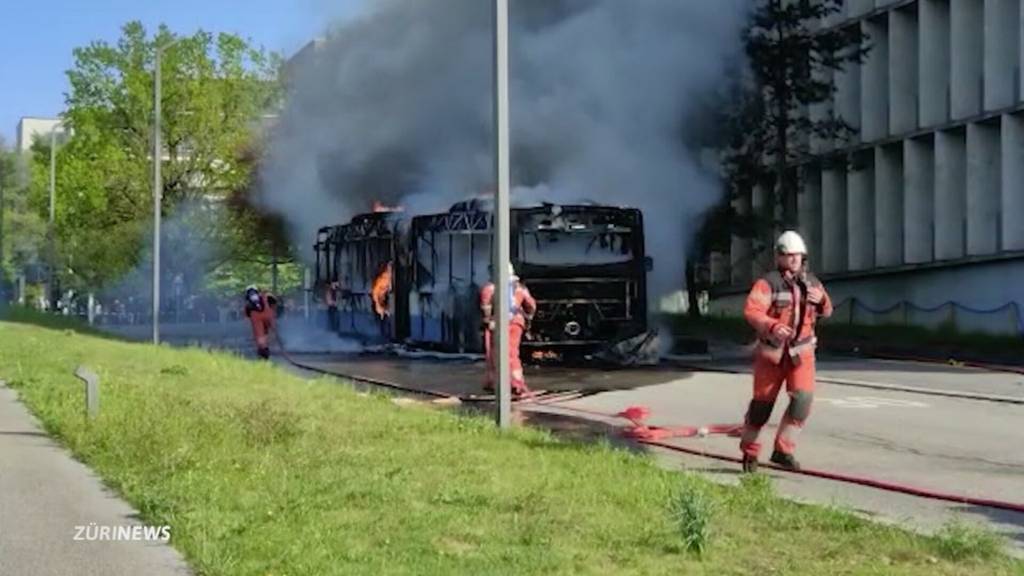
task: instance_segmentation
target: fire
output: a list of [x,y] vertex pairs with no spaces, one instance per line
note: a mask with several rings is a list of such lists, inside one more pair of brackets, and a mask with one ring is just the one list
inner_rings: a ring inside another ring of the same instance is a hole
[[405,209],[401,206],[388,206],[383,203],[379,201],[375,200],[372,205],[372,212],[376,213],[385,212],[403,212]]
[[382,320],[389,314],[388,303],[388,297],[392,289],[392,276],[393,266],[391,261],[387,261],[382,267],[375,279],[372,286],[371,295],[375,312]]

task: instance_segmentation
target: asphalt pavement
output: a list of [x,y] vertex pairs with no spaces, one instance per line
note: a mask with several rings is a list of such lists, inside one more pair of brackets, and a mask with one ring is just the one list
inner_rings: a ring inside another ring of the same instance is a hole
[[[111,576],[115,575],[186,576],[191,573],[179,553],[159,538],[148,539],[133,528],[142,525],[135,510],[108,490],[93,473],[50,439],[21,403],[17,401],[15,392],[0,383],[0,576]],[[100,530],[105,527],[109,533],[105,539]]]
[[[799,440],[798,456],[805,467],[943,493],[1024,504],[1024,446],[1021,426],[1024,420],[1024,375],[989,371],[952,365],[822,355],[818,363],[818,387],[813,414]],[[532,388],[550,390],[583,389],[590,395],[576,400],[520,408],[600,424],[602,433],[611,433],[624,422],[595,415],[613,413],[638,404],[652,409],[651,424],[670,426],[741,422],[750,395],[749,361],[738,346],[727,353],[655,369],[593,370],[574,368],[527,368],[527,379]],[[1024,514],[986,507],[938,501],[868,487],[768,470],[781,494],[801,501],[840,506],[879,520],[930,532],[955,519],[981,524],[1005,534],[1015,553],[1024,555]],[[303,355],[301,360],[326,370],[369,377],[451,394],[470,394],[480,391],[483,363],[463,359],[446,361],[351,354]],[[718,482],[737,482],[737,464],[647,447],[666,465],[702,472]],[[725,455],[739,455],[736,438],[714,437],[672,440],[680,446]],[[774,427],[764,429],[765,460],[769,454]],[[786,406],[782,396],[771,421],[777,422]]]
[[[804,467],[948,494],[1024,504],[1024,446],[1021,442],[1024,405],[948,397],[819,382],[813,412],[799,440],[797,455]],[[1024,513],[932,500],[883,490],[769,470],[780,493],[799,500],[848,508],[882,521],[893,522],[930,532],[955,519],[981,524],[1005,534],[1017,554],[1024,554]],[[579,418],[579,408],[589,411],[584,417],[594,418],[593,413],[614,413],[638,404],[652,409],[649,424],[665,426],[741,423],[752,385],[747,374],[697,373],[677,381],[621,391],[612,391],[541,408]],[[862,381],[899,382],[913,372],[914,384],[926,387],[953,386],[968,378],[955,368],[921,373],[906,370],[905,366],[869,363],[861,371],[847,365],[848,375]],[[654,448],[659,459],[668,466],[703,472],[721,482],[738,482],[738,464]],[[671,443],[700,451],[738,457],[738,439],[713,435],[703,438],[675,439]],[[769,457],[775,430],[773,425],[762,431],[763,461]],[[783,394],[776,406],[771,422],[777,423],[788,401]]]

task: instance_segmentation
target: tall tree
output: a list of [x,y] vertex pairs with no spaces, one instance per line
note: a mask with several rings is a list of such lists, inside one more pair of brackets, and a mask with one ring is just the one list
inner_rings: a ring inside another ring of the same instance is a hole
[[[732,86],[715,116],[715,124],[722,127],[722,140],[717,144],[721,151],[722,169],[727,181],[727,193],[720,205],[706,215],[697,235],[694,250],[706,259],[712,251],[728,252],[732,236],[757,240],[756,251],[770,245],[766,241],[779,226],[795,227],[797,223],[797,192],[801,183],[795,165],[809,156],[810,137],[826,140],[840,139],[853,130],[827,106],[813,117],[806,112],[812,107],[830,102],[835,92],[834,74],[850,64],[863,61],[869,50],[859,23],[853,22],[827,28],[824,23],[842,12],[843,0],[757,0],[744,35],[746,61],[744,70],[736,75]],[[732,206],[732,201],[745,195],[755,188],[767,191],[768,197],[763,210],[739,213]],[[690,264],[687,270],[688,285],[693,282],[690,313],[698,316],[695,293],[709,286],[711,281]],[[828,162],[843,162],[843,158],[829,158]]]
[[[726,167],[734,188],[744,189],[760,183],[768,193],[767,214],[760,215],[760,224],[748,231],[759,235],[767,225],[795,226],[797,222],[797,195],[799,176],[792,165],[810,154],[810,136],[827,140],[838,139],[851,132],[850,126],[830,109],[814,117],[807,113],[809,108],[830,101],[835,93],[834,73],[842,70],[849,64],[861,62],[870,48],[858,21],[825,28],[824,23],[832,16],[842,13],[843,0],[759,0],[753,12],[745,39],[750,74],[743,86],[731,123],[735,138],[726,155]],[[776,210],[781,211],[781,222],[776,221]]]
[[[237,35],[199,32],[187,37],[176,37],[163,26],[151,37],[138,21],[125,25],[118,43],[95,42],[74,51],[74,67],[67,72],[70,84],[63,121],[73,136],[57,152],[57,181],[56,228],[61,257],[61,269],[73,283],[96,287],[113,282],[137,264],[148,242],[152,208],[152,168],[153,80],[156,49],[162,46],[162,136],[163,212],[168,221],[181,223],[185,245],[175,245],[175,236],[161,250],[168,268],[166,278],[206,271],[209,262],[217,259],[236,231],[217,215],[226,213],[226,201],[233,191],[249,183],[251,166],[241,152],[258,131],[265,114],[275,112],[281,93],[277,79],[281,58],[252,46]],[[37,209],[43,210],[47,154],[36,154],[33,182]]]
[[45,222],[29,205],[29,189],[27,185],[26,166],[23,158],[13,150],[7,148],[4,142],[0,138],[0,281],[5,298],[12,296],[11,283],[18,274],[25,273],[29,267],[39,263],[45,237]]

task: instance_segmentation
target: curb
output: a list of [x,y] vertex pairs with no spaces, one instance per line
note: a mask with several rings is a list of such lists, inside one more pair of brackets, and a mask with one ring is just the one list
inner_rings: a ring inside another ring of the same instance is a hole
[[899,391],[918,394],[1003,403],[1024,405],[1024,397],[1017,397],[1001,395],[994,395],[950,390],[923,388],[919,387],[877,383],[865,381],[833,378],[820,378],[815,379],[820,382],[849,386],[894,391]]

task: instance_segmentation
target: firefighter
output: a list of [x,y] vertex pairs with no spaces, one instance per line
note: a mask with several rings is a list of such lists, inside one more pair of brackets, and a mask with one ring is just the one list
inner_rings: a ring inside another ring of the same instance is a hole
[[815,324],[817,319],[830,317],[833,305],[820,281],[808,272],[806,264],[807,250],[804,241],[795,231],[785,231],[775,243],[776,269],[756,281],[746,300],[744,316],[757,333],[758,340],[754,355],[753,397],[747,411],[740,445],[744,472],[756,472],[760,448],[758,437],[761,429],[769,419],[777,396],[784,381],[790,400],[777,432],[771,461],[785,468],[799,470],[800,466],[794,455],[796,437],[810,414],[815,384]]
[[[509,267],[510,282],[509,291],[510,320],[509,339],[509,358],[511,374],[511,387],[514,395],[518,396],[528,393],[520,356],[520,344],[529,322],[536,311],[536,302],[525,285],[520,282],[511,263]],[[496,356],[493,352],[492,336],[496,321],[493,316],[493,301],[495,286],[493,282],[488,282],[480,291],[480,305],[482,314],[483,332],[487,366],[484,390],[493,393],[497,374]]]
[[258,357],[268,360],[270,355],[269,344],[269,333],[276,328],[275,311],[277,300],[272,294],[260,290],[255,286],[249,286],[244,293],[246,302],[244,312],[252,326],[253,336],[256,343]]

